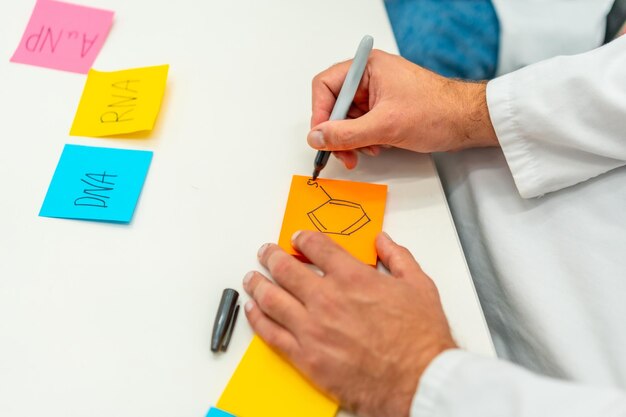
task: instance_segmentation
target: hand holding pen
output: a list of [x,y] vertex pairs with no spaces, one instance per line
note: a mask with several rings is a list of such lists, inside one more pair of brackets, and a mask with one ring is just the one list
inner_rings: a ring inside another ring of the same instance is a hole
[[[368,58],[373,46],[373,38],[368,35],[364,36],[359,45],[357,51],[343,82],[339,93],[333,107],[329,120],[341,120],[345,119],[352,104],[358,87],[361,81],[367,62]],[[317,178],[321,171],[325,167],[331,152],[329,151],[318,151],[314,162],[313,181]]]
[[348,111],[346,120],[328,119],[339,101],[336,97],[343,94],[342,86],[351,66],[351,61],[339,63],[320,73],[314,78],[312,86],[313,99],[311,124],[312,128],[307,137],[309,145],[328,154],[332,151],[350,170],[357,165],[357,150],[372,156],[378,155],[382,148],[395,147],[422,153],[441,152],[476,147],[499,146],[489,115],[486,100],[486,83],[470,83],[443,77],[416,65],[399,56],[374,49],[370,54],[362,77]]

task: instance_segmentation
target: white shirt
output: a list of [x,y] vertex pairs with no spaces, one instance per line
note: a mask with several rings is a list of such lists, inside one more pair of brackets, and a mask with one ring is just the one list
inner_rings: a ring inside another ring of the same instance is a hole
[[[438,167],[499,355],[524,367],[501,360],[484,358],[459,350],[447,351],[437,357],[423,375],[412,404],[411,417],[505,417],[553,417],[626,416],[626,166],[626,75],[626,36],[602,48],[576,56],[554,58],[489,82],[487,92],[488,106],[502,149],[478,149],[451,154],[439,159]],[[589,4],[589,16],[600,9],[604,15],[612,2],[598,0]],[[552,10],[554,27],[577,24]],[[506,1],[495,2],[503,26],[509,21],[502,15]],[[542,49],[537,43],[535,55],[529,53],[527,59],[537,58]],[[595,36],[603,32],[604,27],[586,32]],[[576,41],[580,50],[589,49],[586,42]],[[585,3],[572,0],[561,4]]]
[[606,16],[615,0],[492,0],[498,15],[500,26],[500,47],[497,72],[500,76],[540,60],[560,55],[568,55],[590,50],[602,44],[605,34]]

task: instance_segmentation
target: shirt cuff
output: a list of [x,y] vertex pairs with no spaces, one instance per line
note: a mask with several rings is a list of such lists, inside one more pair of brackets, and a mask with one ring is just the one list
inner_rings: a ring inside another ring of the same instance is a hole
[[524,198],[530,198],[542,195],[546,185],[542,180],[536,159],[533,155],[532,143],[522,135],[523,130],[518,117],[518,112],[513,108],[512,85],[516,74],[514,73],[490,81],[487,85],[487,101],[489,112],[496,134],[519,193]]
[[467,352],[460,349],[450,349],[441,353],[431,362],[422,375],[416,392],[413,398],[410,413],[410,417],[433,417],[437,416],[441,409],[440,404],[442,399],[440,394],[445,388],[455,369],[463,362],[468,360],[472,360],[475,356]]

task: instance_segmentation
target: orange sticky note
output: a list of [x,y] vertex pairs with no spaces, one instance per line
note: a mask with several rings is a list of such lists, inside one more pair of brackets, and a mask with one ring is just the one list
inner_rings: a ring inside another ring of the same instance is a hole
[[293,367],[275,352],[257,336],[254,337],[247,350],[216,405],[220,409],[239,417],[334,417],[338,409],[338,404],[319,391]]
[[358,259],[367,264],[375,266],[377,261],[377,255],[375,247],[375,237],[382,229],[386,201],[387,185],[325,179],[310,180],[310,177],[294,175],[292,181],[278,244],[286,251],[303,259],[305,258],[293,248],[290,242],[292,234],[299,230],[310,230],[323,232]]

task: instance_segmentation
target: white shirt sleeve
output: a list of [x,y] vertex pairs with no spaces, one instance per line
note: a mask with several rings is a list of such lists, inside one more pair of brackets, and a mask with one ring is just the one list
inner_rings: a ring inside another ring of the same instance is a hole
[[436,357],[423,374],[411,407],[410,417],[606,417],[626,417],[626,394],[616,389],[585,386],[539,376],[519,367],[497,359],[486,358],[460,350],[448,350]]
[[487,86],[487,101],[492,122],[518,189],[522,197],[530,198],[576,184],[626,164],[626,60],[626,35],[602,47],[580,55],[558,57],[532,65],[489,82]]

